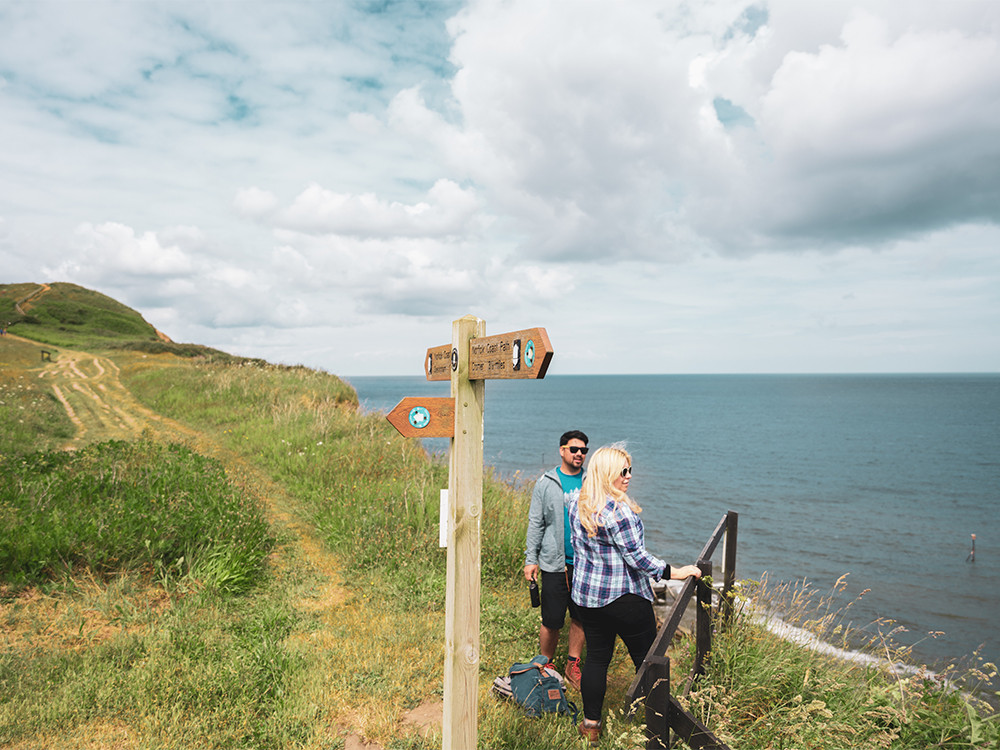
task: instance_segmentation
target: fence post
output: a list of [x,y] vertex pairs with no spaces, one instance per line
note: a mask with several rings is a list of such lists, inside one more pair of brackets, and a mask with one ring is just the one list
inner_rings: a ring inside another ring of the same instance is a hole
[[699,561],[698,566],[702,572],[702,578],[697,582],[696,593],[696,648],[695,661],[692,671],[693,676],[704,674],[704,662],[711,649],[711,630],[712,602],[713,588],[703,578],[712,575],[712,561]]
[[730,627],[734,609],[733,601],[736,571],[736,561],[738,534],[738,513],[729,510],[727,514],[727,523],[723,554],[724,560],[724,581],[721,605],[722,611],[721,626],[724,631]]
[[652,655],[647,658],[648,667],[644,676],[643,692],[646,697],[645,717],[647,741],[645,746],[647,750],[661,750],[670,746],[669,724],[670,700],[670,661],[668,657]]

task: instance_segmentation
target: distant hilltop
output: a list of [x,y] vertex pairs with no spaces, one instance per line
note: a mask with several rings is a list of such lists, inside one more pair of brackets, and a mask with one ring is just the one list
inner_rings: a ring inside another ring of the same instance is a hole
[[166,334],[158,330],[133,309],[99,292],[66,282],[0,284],[0,329],[54,347],[85,349],[122,348],[146,351],[152,353],[169,352],[182,356],[205,356],[213,358],[231,358],[227,353],[194,344],[177,344]]

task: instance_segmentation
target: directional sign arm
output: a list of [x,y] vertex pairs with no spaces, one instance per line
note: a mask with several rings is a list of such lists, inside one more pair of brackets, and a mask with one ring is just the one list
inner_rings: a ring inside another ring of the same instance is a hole
[[[502,379],[540,379],[544,377],[553,355],[553,350],[545,328],[533,328],[498,335],[475,338],[469,344],[469,380]],[[456,354],[451,346],[443,345],[428,349],[425,359],[425,373],[428,380],[449,380]]]
[[455,403],[453,398],[445,397],[405,397],[387,415],[387,420],[405,437],[454,437]]
[[427,381],[450,381],[453,367],[452,346],[449,344],[440,346],[429,348],[425,357],[425,373]]

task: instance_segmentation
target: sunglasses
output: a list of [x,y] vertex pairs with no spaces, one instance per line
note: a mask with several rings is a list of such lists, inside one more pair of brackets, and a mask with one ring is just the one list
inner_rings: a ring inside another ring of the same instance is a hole
[[621,470],[621,475],[623,478],[632,475],[632,468],[631,466],[627,466]]
[[566,446],[571,454],[581,453],[584,455],[588,454],[589,449],[588,447],[570,446]]

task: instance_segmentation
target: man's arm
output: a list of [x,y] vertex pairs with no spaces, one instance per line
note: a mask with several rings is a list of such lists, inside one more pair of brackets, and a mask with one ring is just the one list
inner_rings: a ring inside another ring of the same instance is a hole
[[525,568],[525,577],[532,581],[537,575],[538,569],[538,557],[544,532],[544,476],[537,481],[533,490],[529,511],[526,535]]

